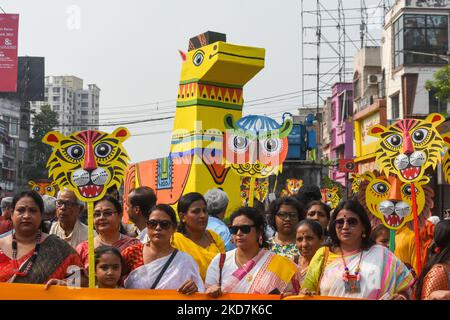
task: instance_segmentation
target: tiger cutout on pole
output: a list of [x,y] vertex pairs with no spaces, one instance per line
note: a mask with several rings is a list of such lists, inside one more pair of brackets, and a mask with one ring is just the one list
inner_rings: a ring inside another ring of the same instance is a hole
[[122,144],[130,135],[128,129],[120,127],[110,134],[100,131],[91,130],[81,131],[65,136],[56,131],[49,132],[44,137],[42,141],[54,148],[47,163],[50,178],[58,185],[60,189],[67,188],[73,191],[80,200],[88,203],[88,230],[89,262],[89,288],[95,287],[93,206],[95,201],[102,199],[110,187],[115,186],[119,189],[122,183],[129,158]]
[[404,119],[396,122],[387,128],[379,124],[372,126],[369,130],[369,135],[379,138],[376,153],[376,160],[381,170],[387,177],[391,174],[397,177],[402,181],[406,183],[410,183],[416,247],[416,253],[418,264],[418,273],[422,271],[421,260],[417,198],[415,184],[422,179],[426,169],[430,167],[435,170],[440,157],[440,152],[444,146],[443,139],[436,128],[445,120],[443,116],[436,113],[432,113],[425,120],[415,119]]

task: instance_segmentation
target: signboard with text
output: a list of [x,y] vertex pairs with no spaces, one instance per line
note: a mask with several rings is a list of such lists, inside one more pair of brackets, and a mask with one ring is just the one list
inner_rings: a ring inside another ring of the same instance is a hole
[[0,92],[16,92],[17,90],[18,55],[18,30],[19,14],[0,14]]

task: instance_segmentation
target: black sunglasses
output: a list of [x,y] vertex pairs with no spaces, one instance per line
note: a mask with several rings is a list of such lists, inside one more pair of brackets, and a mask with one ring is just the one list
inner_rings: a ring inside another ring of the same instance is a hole
[[254,225],[238,225],[236,226],[232,226],[228,229],[230,229],[230,233],[234,235],[235,233],[236,235],[238,231],[241,230],[242,233],[247,234],[251,232],[251,228],[256,226]]
[[351,217],[347,219],[345,219],[343,218],[335,220],[335,224],[337,228],[343,228],[343,227],[346,221],[348,223],[349,227],[354,227],[358,225],[359,224],[359,220],[357,218]]
[[162,229],[169,229],[172,224],[172,222],[167,220],[157,220],[151,219],[146,222],[148,227],[151,229],[157,229],[155,228],[159,225]]

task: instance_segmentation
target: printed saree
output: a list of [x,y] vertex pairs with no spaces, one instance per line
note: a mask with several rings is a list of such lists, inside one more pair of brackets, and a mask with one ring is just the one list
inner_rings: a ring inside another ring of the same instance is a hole
[[[321,278],[323,260],[325,248],[320,248],[316,253],[311,262],[302,287],[314,292],[320,292],[320,295],[340,297],[374,299],[384,298],[387,293],[390,297],[396,293],[405,293],[410,294],[411,288],[414,282],[414,278],[405,264],[386,248],[378,245],[374,245],[368,250],[363,252],[360,265],[361,282],[360,285],[360,292],[356,293],[352,293],[346,292],[343,277],[344,265],[340,254],[336,254],[330,251]],[[361,254],[361,250],[356,250],[345,255],[344,258],[351,274],[353,274],[359,262]]]
[[[0,251],[0,282],[28,283],[33,284],[43,284],[52,278],[57,279],[65,279],[69,266],[76,265],[74,266],[83,267],[79,256],[73,248],[68,244],[54,235],[49,235],[41,244],[37,257],[30,270],[26,276],[15,276],[15,268],[13,260]],[[26,263],[31,257],[34,251],[34,249],[18,260],[20,271]]]
[[[223,292],[234,293],[273,294],[278,294],[289,291],[293,292],[297,295],[300,287],[298,281],[299,276],[297,266],[287,258],[278,255],[265,249],[261,249],[255,257],[240,267],[236,264],[235,259],[236,249],[228,252],[225,261],[222,271],[222,280],[223,278],[222,288]],[[214,258],[209,267],[205,283],[206,287],[219,283],[220,270],[219,265],[220,254]]]

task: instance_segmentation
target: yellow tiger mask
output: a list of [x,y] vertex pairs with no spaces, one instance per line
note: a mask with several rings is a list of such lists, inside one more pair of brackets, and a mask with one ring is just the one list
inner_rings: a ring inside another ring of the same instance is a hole
[[301,179],[286,179],[286,189],[283,189],[281,195],[284,196],[292,196],[297,194],[299,190],[303,185],[303,180]]
[[[255,181],[254,194],[254,198],[261,202],[265,200],[269,192],[269,181],[266,179],[260,179],[256,178]],[[241,200],[243,205],[246,205],[249,199],[250,187],[250,178],[248,177],[243,177],[241,181]]]
[[333,209],[337,207],[340,201],[339,190],[336,186],[331,188],[325,188],[321,189],[322,197],[323,202],[325,203]]
[[50,196],[55,197],[57,190],[57,186],[53,181],[51,182],[43,180],[39,180],[35,181],[33,180],[29,180],[28,183],[31,189],[39,193],[41,196],[46,195]]
[[449,133],[442,135],[443,140],[447,147],[447,150],[444,156],[443,161],[442,167],[443,169],[445,179],[450,185],[450,133]]
[[43,142],[52,146],[53,151],[47,163],[49,171],[49,176],[57,183],[60,188],[66,187],[74,191],[79,199],[85,201],[95,201],[101,199],[106,193],[108,188],[115,185],[118,189],[122,183],[125,169],[127,168],[129,158],[122,144],[130,135],[129,130],[121,126],[111,134],[100,131],[88,130],[75,133],[68,136],[61,135],[60,133],[55,131],[47,133],[43,138]]
[[374,126],[369,129],[369,135],[374,136],[379,138],[376,153],[376,161],[380,166],[380,170],[388,176],[390,174],[396,175],[402,182],[412,182],[419,181],[428,167],[435,169],[437,164],[440,159],[440,152],[443,148],[443,140],[436,128],[445,120],[443,116],[434,112],[428,116],[425,120],[413,119],[406,119],[398,121],[387,128],[379,124]]
[[360,188],[361,183],[364,179],[362,174],[353,173],[351,174],[352,182],[351,187],[353,194],[357,194]]
[[[388,177],[370,172],[363,174],[366,181],[361,187],[358,199],[366,208],[371,213],[383,223],[387,227],[394,230],[402,228],[407,223],[413,220],[412,207],[411,184],[404,182],[392,175]],[[433,192],[429,186],[426,186],[430,180],[427,176],[423,176],[420,180],[414,183],[416,191],[417,209],[419,215],[425,211],[425,216],[429,215],[430,212],[429,208],[433,206],[431,198]],[[426,205],[428,210],[424,210]]]

